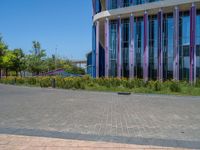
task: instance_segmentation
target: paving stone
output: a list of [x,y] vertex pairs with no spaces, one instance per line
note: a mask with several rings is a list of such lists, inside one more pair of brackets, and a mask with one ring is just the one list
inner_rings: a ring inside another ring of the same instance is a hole
[[99,141],[135,144],[151,144],[159,146],[173,146],[178,147],[200,149],[200,97],[174,96],[170,96],[143,94],[133,94],[129,96],[121,96],[116,93],[95,92],[81,91],[66,90],[48,89],[21,87],[0,84],[0,134],[8,134],[50,137],[68,139],[73,139],[93,141]]

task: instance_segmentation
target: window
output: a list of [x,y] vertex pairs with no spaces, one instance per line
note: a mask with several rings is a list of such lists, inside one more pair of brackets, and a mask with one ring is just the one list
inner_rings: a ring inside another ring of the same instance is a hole
[[200,79],[200,10],[197,11],[196,22],[196,75],[197,79]]
[[144,51],[143,53],[144,49],[144,24],[143,17],[137,17],[139,18],[135,18],[134,32],[135,42],[135,51],[134,58],[135,56],[134,61],[135,61],[134,66],[134,73],[135,77],[139,78],[143,78],[143,57]]
[[173,79],[173,48],[173,41],[174,25],[173,14],[166,14],[164,15],[163,24],[163,79],[166,80]]
[[149,41],[148,39],[149,43],[149,73],[148,75],[150,80],[156,80],[157,78],[158,59],[158,23],[157,16],[149,16]]
[[121,43],[121,52],[122,68],[122,77],[127,77],[128,79],[129,75],[129,45],[130,29],[130,24],[129,19],[124,19],[123,21],[122,19],[122,24],[121,29],[122,27]]
[[190,49],[190,19],[189,12],[180,12],[179,25],[179,51],[180,59],[179,57],[180,63],[179,70],[180,80],[189,80],[190,61],[190,57],[189,53]]
[[118,42],[117,35],[118,35],[117,33],[117,29],[118,25],[117,20],[114,20],[110,22],[110,29],[109,40],[110,44],[108,45],[110,45],[109,52],[109,64],[110,68],[109,72],[109,76],[114,77],[118,76],[117,75],[117,46]]

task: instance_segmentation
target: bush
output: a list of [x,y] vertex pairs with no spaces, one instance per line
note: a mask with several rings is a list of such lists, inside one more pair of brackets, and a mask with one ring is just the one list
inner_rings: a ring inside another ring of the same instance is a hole
[[39,82],[41,87],[44,88],[53,86],[52,85],[52,79],[49,77],[41,77],[40,79],[39,77]]
[[162,82],[158,81],[148,81],[146,86],[150,89],[154,91],[161,91],[162,89]]
[[179,82],[175,81],[172,81],[170,85],[170,88],[171,92],[181,92],[181,88]]

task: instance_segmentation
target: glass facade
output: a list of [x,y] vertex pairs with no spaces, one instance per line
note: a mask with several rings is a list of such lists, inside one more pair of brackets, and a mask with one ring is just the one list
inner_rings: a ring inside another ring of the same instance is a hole
[[149,75],[149,80],[156,80],[157,78],[158,62],[158,23],[157,16],[149,16],[149,41],[148,39],[149,43],[149,70],[148,77]]
[[131,5],[132,5],[132,1],[134,0],[122,0],[122,7],[127,7]]
[[179,69],[179,79],[182,80],[189,80],[190,62],[190,20],[189,11],[185,12],[180,12],[179,25],[179,58],[180,62]]
[[110,0],[109,3],[109,9],[114,9],[118,8],[118,0]]
[[174,27],[174,23],[173,14],[165,14],[163,18],[163,78],[164,80],[168,80],[173,79],[173,58],[174,60],[173,51],[173,41]]
[[117,30],[118,32],[117,28],[118,30],[118,24],[117,20],[114,20],[110,22],[109,29],[110,27],[109,32],[110,30],[109,36],[110,34],[109,39],[109,64],[110,68],[109,71],[109,76],[114,77],[118,76],[117,75],[117,51],[118,37]]
[[[174,8],[174,13],[167,11],[166,13],[164,8],[163,12],[159,10],[152,10],[147,11],[148,19],[147,24],[144,26],[144,16],[145,12],[141,13],[119,15],[115,15],[107,18],[109,21],[109,27],[105,28],[105,33],[100,34],[100,50],[102,49],[102,56],[105,55],[104,49],[108,50],[108,54],[106,50],[106,60],[103,56],[99,63],[103,69],[105,71],[100,73],[103,77],[105,73],[111,77],[131,77],[152,80],[160,79],[165,81],[166,80],[176,79],[188,81],[195,81],[194,74],[198,80],[200,77],[200,14],[199,3],[195,6],[189,5],[185,5],[184,9],[178,6],[171,9],[172,11]],[[158,1],[162,0],[108,0],[108,9],[114,9]],[[105,10],[104,6],[106,1],[94,0],[96,13],[102,11],[101,7]],[[92,63],[95,62],[95,53],[96,49],[95,40],[96,36],[95,25],[93,28],[93,52],[92,54],[93,58]],[[144,42],[147,43],[147,48],[144,53]],[[195,15],[194,11],[196,6],[196,20],[193,18]],[[192,36],[194,26],[195,28],[195,36]],[[93,63],[92,68],[93,71],[96,67],[94,63]],[[108,41],[105,46],[102,41]],[[100,26],[103,25],[102,20],[100,20]],[[130,18],[133,19],[130,27]],[[105,35],[109,39],[102,38]],[[147,28],[147,32],[144,35],[144,30],[146,31]],[[193,59],[193,49],[195,53]],[[193,39],[195,39],[195,44],[193,43]],[[100,62],[105,60],[104,64]],[[196,22],[196,26],[192,24]],[[196,68],[189,68],[194,66]],[[132,68],[131,72],[128,70]],[[197,46],[194,49],[193,46]],[[107,35],[107,31],[109,31]]]
[[143,17],[138,17],[140,18],[135,18],[134,26],[134,30],[135,44],[134,43],[135,47],[134,62],[134,76],[138,78],[143,78],[143,62],[144,46],[144,24]]
[[200,10],[197,11],[196,22],[196,62],[197,60],[196,65],[196,75],[197,79],[200,79]]
[[120,0],[122,1],[118,0],[110,0],[109,3],[109,7],[107,8],[111,9],[115,9],[119,7],[128,7],[134,5],[138,5],[142,4],[147,3],[158,1],[161,1],[159,0]]
[[129,47],[130,37],[129,39],[130,35],[130,23],[129,19],[124,19],[123,21],[122,19],[121,30],[121,52],[122,68],[122,77],[127,77],[128,79],[129,75]]

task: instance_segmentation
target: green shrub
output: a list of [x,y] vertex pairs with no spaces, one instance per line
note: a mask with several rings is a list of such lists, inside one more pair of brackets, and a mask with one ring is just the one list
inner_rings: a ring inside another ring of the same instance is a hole
[[51,87],[52,85],[52,78],[48,77],[43,77],[39,78],[40,82],[39,80],[40,83],[40,86],[43,88],[47,87]]
[[162,89],[162,82],[158,81],[149,81],[145,84],[148,84],[146,86],[150,89],[154,91],[161,91]]
[[197,79],[196,83],[196,87],[200,87],[200,78],[198,79]]
[[181,92],[181,90],[180,83],[176,81],[172,81],[170,85],[170,88],[171,92]]

